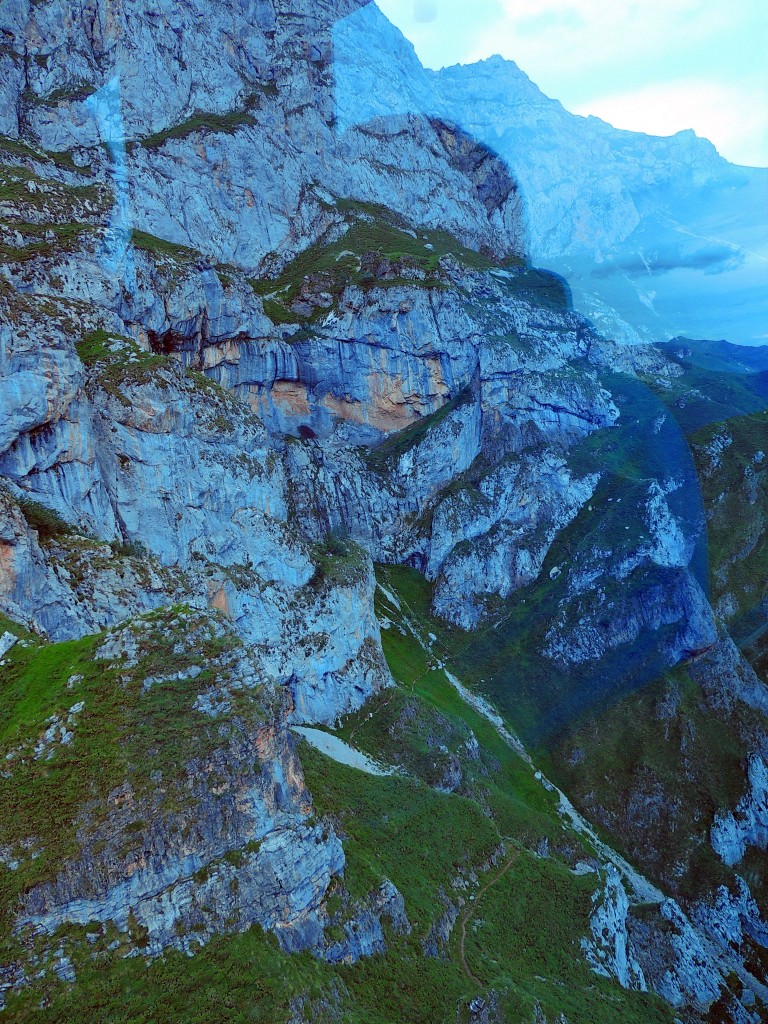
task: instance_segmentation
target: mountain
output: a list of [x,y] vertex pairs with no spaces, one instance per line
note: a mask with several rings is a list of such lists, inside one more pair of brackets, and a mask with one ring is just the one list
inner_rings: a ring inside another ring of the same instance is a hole
[[[3,1014],[11,1021],[505,1022],[758,1023],[766,1014],[767,787],[765,369],[760,351],[680,334],[665,344],[619,344],[574,309],[570,282],[532,259],[531,205],[519,169],[469,128],[443,115],[396,111],[349,120],[349,52],[339,40],[361,13],[386,40],[394,31],[362,4],[319,2],[21,0],[0,7],[3,114],[0,160],[0,862]],[[369,47],[359,77],[389,62],[392,93],[426,88],[412,51]]]
[[571,115],[558,101],[547,98],[514,63],[494,57],[474,65],[449,67],[437,73],[421,67],[411,45],[371,4],[336,25],[337,103],[341,125],[353,125],[374,118],[418,113],[450,120],[487,145],[514,169],[525,204],[529,250],[536,263],[568,277],[577,306],[610,336],[625,340],[665,340],[678,334],[758,345],[765,343],[768,314],[768,170],[730,165],[709,143],[688,130],[666,139],[615,129],[597,118]]

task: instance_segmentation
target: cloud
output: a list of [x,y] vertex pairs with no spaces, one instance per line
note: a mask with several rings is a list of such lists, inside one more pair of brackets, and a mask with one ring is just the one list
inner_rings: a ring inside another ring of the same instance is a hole
[[501,0],[473,0],[472,4],[464,0],[377,0],[377,5],[389,20],[399,27],[414,45],[420,58],[425,65],[436,68],[460,62],[464,59],[467,51],[485,32],[486,26],[496,24],[503,15]]
[[415,20],[420,23],[429,23],[434,21],[438,16],[438,10],[436,0],[415,0],[413,7],[413,16]]
[[[600,68],[617,68],[626,73],[629,67],[649,59],[655,64],[663,56],[674,56],[679,61],[686,51],[680,45],[690,48],[699,40],[716,34],[725,21],[724,5],[708,3],[704,0],[647,0],[643,2],[607,3],[603,0],[501,0],[501,15],[478,36],[468,41],[466,56],[470,61],[501,49],[502,55],[511,57],[536,81],[545,86],[550,76],[574,75]],[[753,0],[733,0],[735,8],[741,3]]]
[[679,269],[703,270],[707,274],[721,274],[735,269],[743,264],[745,256],[742,252],[730,245],[710,245],[694,251],[688,252],[667,248],[655,253],[630,258],[594,268],[590,275],[595,278],[607,278],[619,273],[637,277],[646,277],[651,274],[664,273]]
[[519,18],[516,24],[516,30],[521,36],[534,35],[555,29],[563,29],[578,30],[585,26],[584,16],[578,10],[571,8],[560,10],[541,10],[536,13]]
[[574,113],[598,116],[616,127],[656,135],[671,135],[691,127],[699,136],[712,140],[722,155],[734,162],[755,166],[768,165],[768,108],[754,98],[760,94],[756,84],[731,85],[699,79],[655,83],[629,92],[599,95],[580,105],[571,108]]

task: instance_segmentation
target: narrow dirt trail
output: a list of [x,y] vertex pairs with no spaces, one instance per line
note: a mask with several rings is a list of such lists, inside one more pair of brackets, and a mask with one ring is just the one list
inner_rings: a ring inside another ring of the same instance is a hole
[[461,931],[459,949],[460,961],[465,974],[479,989],[484,987],[483,982],[472,972],[467,963],[465,951],[466,931],[468,925],[474,916],[485,893],[492,887],[498,883],[507,872],[520,857],[520,850],[515,850],[498,873],[483,885],[472,902],[468,902],[461,915]]

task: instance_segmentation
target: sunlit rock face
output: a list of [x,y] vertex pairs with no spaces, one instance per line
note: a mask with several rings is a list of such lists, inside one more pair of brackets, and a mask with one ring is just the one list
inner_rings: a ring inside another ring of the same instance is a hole
[[712,144],[688,130],[666,139],[616,129],[597,118],[571,115],[560,103],[545,96],[513,62],[496,57],[471,65],[450,67],[437,72],[422,68],[410,43],[371,5],[340,21],[335,28],[338,115],[342,125],[351,127],[372,118],[417,111],[451,120],[499,154],[514,171],[524,198],[529,249],[537,262],[569,276],[577,304],[603,331],[624,341],[657,340],[682,333],[761,345],[768,308],[766,193],[768,170],[732,166],[719,156]]
[[[451,131],[419,116],[338,133],[334,101],[333,23],[361,5],[317,4],[309,14],[297,4],[225,4],[213,18],[208,6],[112,5],[108,19],[90,20],[77,5],[52,3],[19,12],[12,28],[19,52],[31,44],[37,57],[11,135],[29,133],[47,150],[92,150],[103,141],[126,138],[131,206],[137,226],[253,271],[272,252],[282,261],[304,247],[332,223],[327,210],[328,195],[374,200],[415,220],[459,231],[476,247],[522,249],[512,177],[477,141],[469,189],[461,159],[451,146]],[[195,117],[221,131],[192,146],[161,135]],[[149,81],[162,84],[162,88],[146,90]]]

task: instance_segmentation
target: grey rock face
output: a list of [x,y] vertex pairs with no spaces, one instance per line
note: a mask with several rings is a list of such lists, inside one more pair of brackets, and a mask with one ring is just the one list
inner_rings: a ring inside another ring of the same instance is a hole
[[433,518],[433,534],[444,549],[450,544],[450,553],[441,561],[434,542],[426,575],[439,579],[435,595],[435,609],[444,617],[468,629],[478,624],[483,614],[482,595],[496,595],[505,599],[515,590],[535,580],[540,574],[545,557],[556,534],[568,524],[579,509],[592,496],[596,477],[573,480],[563,459],[546,453],[534,468],[518,464],[503,466],[479,482],[479,492],[461,491],[437,505]]
[[[488,507],[483,535],[496,526],[511,533],[502,558],[522,560],[520,571],[510,584],[504,560],[494,572],[483,562],[476,570],[475,589],[503,595],[535,577],[553,536],[590,494],[595,479],[571,486],[561,451],[590,431],[613,420],[618,412],[588,370],[572,375],[568,361],[581,357],[590,334],[584,322],[566,311],[549,314],[514,296],[514,274],[494,277],[445,264],[447,289],[438,291],[400,286],[364,291],[348,287],[309,338],[287,344],[269,339],[207,344],[200,355],[209,375],[248,399],[274,431],[310,432],[318,442],[288,445],[285,455],[294,504],[300,511],[302,527],[312,537],[321,529],[343,528],[375,552],[376,557],[419,560],[436,577],[454,546],[467,537],[461,494],[443,503],[438,493],[473,465],[504,434],[504,446],[492,458],[511,448],[506,469],[486,470],[480,498]],[[539,443],[540,436],[551,437],[550,483],[545,484],[543,474],[521,476],[521,489],[547,488],[510,530],[501,523],[523,499],[500,496],[522,470],[524,460],[516,452],[526,444]],[[421,424],[411,443],[390,450],[385,443],[371,461],[355,458],[349,444],[375,441],[396,430]],[[534,553],[516,550],[524,533],[535,534]],[[182,359],[191,359],[190,342],[177,340]],[[424,516],[431,516],[431,537],[424,536]],[[471,304],[460,298],[459,289],[472,295]],[[488,331],[500,334],[489,346]],[[514,341],[501,333],[514,331]]]
[[[90,19],[81,4],[17,5],[7,26],[5,62],[24,71],[4,77],[11,114],[8,134],[30,138],[48,151],[73,150],[106,171],[101,141],[111,145],[112,175],[131,193],[122,218],[135,217],[138,227],[252,271],[266,259],[283,262],[315,240],[335,222],[327,203],[332,195],[380,202],[419,222],[448,228],[476,246],[499,252],[524,250],[519,203],[508,172],[487,150],[455,159],[442,129],[419,116],[339,133],[335,124],[331,25],[362,5],[356,0],[346,4],[318,4],[309,12],[301,4],[247,5],[228,3],[212,17],[208,5],[116,5],[104,19]],[[145,82],[163,83],[148,98]]]
[[[350,0],[343,4],[317,3],[310,11],[280,1],[260,5],[224,4],[212,18],[210,8],[197,2],[181,8],[121,3],[110,9],[110,18],[89,18],[87,4],[51,4],[38,11],[20,3],[12,5],[8,27],[14,34],[19,57],[36,56],[28,68],[31,97],[20,113],[18,129],[45,134],[49,149],[72,148],[73,143],[88,144],[87,129],[77,123],[86,120],[85,101],[91,88],[98,88],[119,74],[128,136],[158,131],[199,110],[225,113],[244,102],[248,94],[285,76],[294,58],[301,58],[302,41],[308,42],[305,64],[328,57],[320,38],[335,20],[362,6],[364,0]],[[146,90],[147,81],[162,81],[166,89]],[[276,33],[279,37],[274,46],[269,43]],[[276,69],[275,54],[282,54]],[[231,45],[220,46],[225,37]]]
[[0,637],[0,659],[17,643],[17,637],[12,633],[5,631]]
[[631,918],[630,931],[646,976],[655,990],[675,1007],[701,1013],[727,991],[726,984],[729,977],[738,976],[741,984],[740,996],[727,999],[729,1019],[757,1024],[761,1018],[760,1003],[765,1001],[768,991],[759,973],[745,971],[742,960],[747,934],[760,935],[764,929],[744,883],[739,880],[735,894],[719,888],[712,902],[692,908],[691,916],[687,918],[675,900],[666,900],[658,907],[664,926],[649,945],[647,926],[635,918]]
[[[158,954],[169,945],[189,952],[217,933],[245,930],[255,923],[275,932],[285,949],[324,948],[322,903],[332,877],[342,874],[345,862],[341,844],[331,829],[310,822],[311,802],[284,718],[269,719],[281,702],[279,692],[218,618],[178,611],[174,622],[187,630],[180,643],[191,648],[218,637],[222,653],[206,667],[216,666],[218,683],[201,694],[220,726],[220,743],[178,767],[178,777],[165,777],[157,770],[146,781],[139,765],[126,761],[126,781],[108,795],[103,806],[92,800],[78,823],[78,854],[61,865],[55,880],[37,885],[28,892],[16,920],[16,931],[24,942],[36,935],[51,935],[63,924],[100,925],[128,935],[146,954]],[[151,620],[138,620],[107,635],[97,656],[126,678],[157,641]],[[166,685],[171,680],[160,678],[143,680],[143,692]],[[67,722],[76,733],[81,704],[71,708]],[[182,673],[185,682],[202,676],[199,666]]]
[[[296,720],[331,721],[388,681],[371,604],[372,578],[364,563],[337,588],[308,586],[315,572],[310,550],[289,527],[285,474],[278,454],[270,451],[266,431],[249,408],[202,376],[185,373],[175,363],[118,338],[86,377],[62,328],[52,332],[51,362],[43,355],[38,367],[41,383],[53,390],[44,431],[35,423],[18,427],[0,462],[15,495],[43,500],[46,507],[110,544],[60,537],[41,544],[8,495],[2,537],[9,570],[1,580],[7,608],[57,639],[72,637],[177,599],[217,607],[231,615],[242,635],[259,646],[267,671],[290,683],[297,702]],[[9,388],[26,375],[26,336],[18,330],[6,347]],[[185,310],[190,332],[196,316]],[[61,359],[50,379],[46,367]]]
[[344,924],[344,938],[328,945],[324,952],[324,959],[332,963],[350,963],[387,949],[382,924],[385,919],[395,935],[410,935],[411,927],[406,914],[403,898],[397,889],[389,880],[385,880],[378,889],[371,893],[364,905],[356,907],[353,921]]
[[[99,924],[103,939],[116,927],[133,951],[192,950],[217,933],[263,925],[289,950],[309,949],[337,963],[383,951],[386,929],[409,932],[402,896],[388,882],[353,908],[341,938],[329,938],[327,896],[345,869],[342,844],[331,828],[315,824],[287,726],[293,723],[332,724],[390,683],[374,609],[373,559],[417,566],[434,582],[434,611],[465,629],[487,622],[492,607],[537,581],[557,538],[595,501],[601,473],[581,469],[576,455],[586,438],[621,421],[621,410],[605,386],[605,370],[675,374],[658,356],[621,353],[570,308],[569,288],[559,279],[503,257],[524,255],[528,230],[538,249],[579,249],[587,234],[602,255],[636,230],[638,209],[611,169],[596,190],[605,210],[598,228],[587,199],[550,188],[559,161],[534,185],[552,199],[524,207],[516,175],[443,107],[430,116],[383,106],[355,125],[344,112],[344,83],[332,70],[333,25],[359,4],[117,3],[102,17],[90,17],[91,4],[52,2],[4,6],[0,127],[39,148],[68,151],[72,163],[0,150],[0,170],[20,166],[32,187],[10,212],[0,276],[0,609],[58,641],[110,629],[100,650],[106,664],[138,654],[126,620],[171,603],[219,611],[246,648],[226,682],[197,692],[193,707],[223,731],[215,750],[178,768],[184,807],[169,807],[160,784],[141,791],[131,778],[109,796],[103,821],[84,820],[77,852],[52,880],[29,891],[17,922],[20,936],[49,936],[63,923]],[[691,568],[694,535],[669,505],[673,483],[654,479],[641,497],[638,532],[552,568],[564,591],[546,631],[546,654],[566,670],[642,644],[659,646],[665,666],[718,641],[713,615]],[[709,952],[676,904],[663,911],[675,934],[661,955],[638,955],[621,884],[610,880],[595,912],[594,961],[626,984],[653,987],[679,1006],[711,1002],[718,992]],[[751,799],[714,829],[728,858],[746,842],[764,842],[762,776],[756,766]],[[684,161],[692,178],[719,174],[716,156],[680,138],[654,149],[659,166]],[[295,259],[309,248],[340,263],[355,222],[366,226],[373,250],[353,253],[345,280]],[[375,234],[395,218],[419,258],[382,254]],[[239,700],[259,685],[268,692],[263,721],[240,721]],[[167,678],[158,669],[141,682],[149,695],[170,681],[195,686],[197,664]],[[514,72],[536,118],[562,117]],[[722,898],[707,928],[736,929],[733,907]],[[431,951],[447,940],[456,915],[451,907],[431,938]],[[441,256],[423,231],[428,226],[455,235]],[[79,726],[59,719],[42,758]],[[462,768],[449,761],[439,788],[457,789]],[[763,707],[763,693],[744,670],[741,679],[754,707]],[[118,229],[129,205],[137,232],[130,243]],[[122,120],[129,142],[125,165],[114,141]],[[457,72],[447,71],[441,89],[458,93]]]
[[761,919],[760,911],[745,881],[736,874],[734,887],[730,889],[724,886],[718,888],[711,901],[699,903],[691,908],[691,919],[725,951],[743,948],[745,943],[751,938],[764,943],[766,936],[766,925]]
[[747,771],[748,783],[748,792],[742,799],[735,810],[716,815],[711,831],[711,840],[713,848],[726,864],[732,866],[742,861],[748,845],[764,850],[768,845],[768,769],[763,758],[754,753],[749,759]]
[[674,1006],[679,1007],[691,1001],[698,1006],[708,1006],[719,994],[722,974],[713,969],[713,961],[701,939],[674,900],[667,900],[660,907],[661,916],[670,926],[666,939],[668,950],[648,950],[646,957],[641,954],[641,962],[647,975],[651,977],[654,989]]
[[130,883],[123,881],[95,892],[91,899],[65,891],[61,880],[55,891],[35,892],[19,925],[33,924],[37,934],[52,933],[63,923],[115,925],[120,931],[146,929],[147,937],[141,944],[145,954],[156,955],[169,946],[192,952],[213,935],[244,930],[256,923],[275,933],[288,951],[322,947],[323,926],[317,910],[332,875],[342,871],[345,859],[338,838],[324,839],[322,826],[298,827],[273,832],[259,844],[258,852],[239,854],[244,842],[238,837],[233,851],[226,851],[221,862],[205,860],[190,853],[176,859],[168,850],[162,864],[152,862],[130,875]]
[[717,643],[693,668],[693,676],[702,686],[713,709],[720,714],[730,714],[735,710],[745,712],[750,728],[744,731],[743,741],[747,749],[744,794],[735,807],[721,809],[715,814],[710,831],[711,845],[719,857],[730,866],[740,865],[749,847],[764,850],[768,842],[768,795],[765,759],[766,755],[765,718],[768,707],[768,689],[728,635],[722,630]]
[[0,492],[0,503],[2,510],[0,521],[0,542],[3,554],[3,573],[0,582],[3,611],[12,618],[26,624],[33,624],[44,629],[43,623],[58,622],[64,608],[70,603],[74,603],[73,595],[59,581],[39,545],[37,536],[32,532],[17,506],[6,493]]
[[[437,410],[481,372],[482,408],[464,412],[465,426],[453,440],[454,461],[429,470],[409,509],[393,509],[387,496],[387,522],[373,531],[402,537],[402,515],[420,515],[439,487],[470,466],[490,431],[481,431],[479,417],[488,405],[513,407],[509,428],[578,435],[605,420],[611,411],[599,407],[599,392],[588,395],[570,383],[566,393],[558,376],[566,361],[584,348],[584,324],[503,297],[505,283],[461,274],[451,283],[476,293],[476,305],[494,298],[499,311],[514,320],[516,338],[538,347],[526,360],[508,355],[508,371],[484,356],[477,332],[493,326],[469,316],[452,287],[445,292],[406,288],[365,296],[351,287],[310,341],[285,344],[238,283],[233,292],[208,268],[198,274],[159,273],[140,255],[136,260],[136,285],[128,298],[93,264],[87,278],[88,297],[117,315],[115,329],[157,349],[173,350],[249,400],[274,431],[303,427],[325,434],[346,423],[347,439],[371,440]],[[92,506],[92,522],[103,539],[141,540],[164,564],[185,566],[192,555],[225,565],[239,542],[229,523],[236,508],[262,517],[259,530],[249,529],[248,562],[270,579],[274,569],[264,562],[265,548],[259,539],[266,525],[272,551],[281,528],[270,529],[264,521],[265,505],[280,520],[279,480],[265,488],[261,480],[243,481],[242,489],[216,478],[216,466],[235,465],[217,438],[206,459],[205,499],[176,513],[172,543],[167,529],[167,494],[155,484],[162,473],[167,433],[186,439],[175,445],[171,476],[197,477],[197,431],[191,428],[192,415],[185,401],[168,407],[169,417],[161,425],[156,414],[167,396],[148,397],[140,412],[116,400],[109,405],[110,451],[94,458],[93,430],[106,428],[99,423],[64,435],[58,423],[44,452],[37,453],[20,447],[27,442],[22,423],[4,471],[21,482],[36,462],[36,478],[65,513],[65,493],[72,492],[71,509]],[[281,178],[303,193],[305,182],[322,179],[326,193],[368,198],[372,193],[394,209],[404,209],[401,185],[381,184],[381,149],[391,147],[392,166],[408,177],[407,209],[410,216],[448,226],[473,244],[497,251],[520,249],[520,217],[514,180],[484,148],[445,122],[410,118],[333,136],[321,115],[310,127],[303,114],[301,153],[313,158],[305,133],[316,131],[326,147],[320,179],[315,168],[295,163]],[[286,240],[264,239],[264,250],[253,257],[211,248],[219,236],[230,244],[240,231],[252,247],[259,233],[249,219],[233,221],[233,211],[219,232],[210,220],[229,210],[222,177],[197,230],[193,211],[167,193],[159,195],[149,180],[160,172],[161,189],[181,187],[191,195],[190,171],[209,190],[213,180],[200,159],[194,133],[135,147],[129,157],[139,163],[131,179],[143,184],[132,199],[140,223],[172,238],[246,265],[259,262],[268,247],[286,252]],[[90,31],[67,11],[34,12],[23,31],[34,33],[54,81],[60,73],[61,37],[69,39],[71,52],[89,54],[79,74],[85,81],[103,80],[122,62],[155,62],[155,75],[175,82],[170,95],[187,95],[176,61],[153,45],[139,46],[145,34],[154,34],[158,12],[118,11],[104,38],[79,40],[78,33]],[[227,143],[227,170],[237,164],[239,147],[249,147],[242,173],[251,182],[255,160],[260,168],[283,166],[284,160],[262,153],[254,159],[253,145],[272,145],[279,136],[267,129],[269,119],[289,112],[302,94],[328,96],[328,84],[299,56],[297,29],[289,11],[248,24],[248,32],[267,36],[251,46],[247,60],[276,49],[273,31],[294,60],[280,64],[275,86],[231,136],[208,135],[206,146]],[[512,565],[518,582],[531,580],[549,544],[538,537],[531,551],[511,536],[505,554],[494,569],[482,557],[475,572],[491,579],[490,592],[506,593],[508,581],[497,580]],[[128,134],[158,129],[131,81],[122,84],[122,113]],[[334,214],[303,218],[296,206],[286,219],[293,234],[303,222],[308,234],[287,244],[288,253],[326,229]],[[54,132],[57,122],[71,129],[75,100],[34,114],[36,131]],[[317,38],[317,62],[327,59],[329,12],[318,9],[311,27],[302,21],[302,39]],[[82,277],[72,264],[60,267],[65,292],[84,299]],[[185,234],[151,212],[185,208]],[[329,510],[327,520],[361,523],[367,513]],[[239,429],[232,450],[265,448]],[[423,539],[407,538],[414,558],[428,559]],[[399,476],[412,482],[413,452],[399,466]],[[50,486],[37,476],[44,457],[55,477]],[[455,610],[456,622],[477,620],[478,611]],[[283,568],[291,563],[284,543],[274,564]],[[223,88],[218,101],[236,105],[237,96]],[[73,406],[74,418],[91,415],[88,406]],[[262,224],[274,229],[274,219],[260,214]],[[119,470],[131,463],[133,480]],[[216,532],[215,542],[204,539],[206,532]],[[112,522],[117,503],[121,523]],[[390,556],[391,541],[380,554]],[[458,411],[451,429],[459,430]]]
[[611,597],[607,590],[589,589],[589,596],[570,601],[548,633],[546,653],[555,660],[579,664],[588,661],[597,661],[610,650],[631,644],[644,634],[653,633],[665,637],[669,663],[676,663],[689,652],[705,649],[716,641],[717,632],[710,607],[697,581],[687,572],[669,573],[660,581],[630,580],[627,599]]
[[726,632],[722,628],[717,643],[707,654],[706,658],[700,660],[692,667],[693,675],[705,690],[712,706],[718,709],[727,710],[742,704],[764,715],[768,714],[768,687],[760,680],[755,671]]
[[627,917],[630,903],[617,870],[608,864],[604,889],[595,893],[593,914],[591,918],[592,940],[582,940],[587,958],[597,973],[616,978],[624,988],[645,991],[647,987],[642,969],[636,958],[627,930]]

